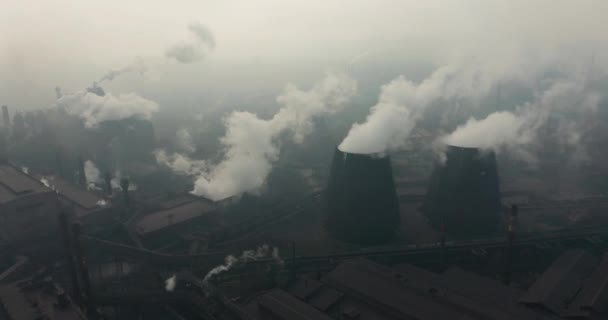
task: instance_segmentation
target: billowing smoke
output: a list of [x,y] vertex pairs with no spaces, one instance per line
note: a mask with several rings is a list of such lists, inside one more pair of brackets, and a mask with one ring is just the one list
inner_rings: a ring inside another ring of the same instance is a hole
[[91,160],[87,160],[84,164],[85,177],[87,186],[87,189],[91,190],[95,190],[98,189],[97,185],[102,183],[102,180],[100,171],[97,167]]
[[99,81],[100,82],[107,80],[112,81],[117,77],[123,74],[128,73],[135,72],[142,75],[147,71],[147,67],[142,57],[137,57],[133,62],[121,68],[111,70],[102,77]]
[[184,128],[179,130],[178,130],[176,134],[176,144],[180,151],[188,153],[192,153],[192,152],[196,151],[196,149],[194,145],[193,139],[188,129]]
[[158,112],[159,108],[157,103],[142,97],[135,93],[121,94],[116,96],[109,93],[103,96],[87,91],[82,91],[71,94],[66,94],[56,101],[56,106],[63,109],[70,114],[80,117],[84,121],[86,128],[92,128],[96,127],[102,122],[112,120],[118,120],[130,118],[146,119],[150,119],[153,113]]
[[[557,79],[533,101],[518,107],[515,112],[499,112],[493,113],[481,120],[472,118],[448,135],[441,139],[445,144],[493,150],[497,152],[507,149],[514,154],[522,156],[522,160],[534,161],[535,160],[529,147],[536,143],[540,129],[549,129],[548,133],[560,146],[577,148],[586,131],[585,122],[586,118],[597,110],[601,97],[599,93],[588,88],[583,80],[578,78]],[[548,120],[553,120],[558,124],[552,128],[546,128]]]
[[169,155],[163,150],[155,150],[154,154],[157,162],[158,163],[166,166],[173,170],[176,174],[191,176],[197,176],[203,174],[206,170],[207,166],[205,160],[195,160],[188,157],[188,156],[177,153]]
[[197,62],[203,59],[208,53],[214,49],[216,44],[212,33],[205,25],[198,23],[192,23],[187,27],[192,34],[193,40],[174,45],[167,49],[166,56],[184,64]]
[[176,285],[176,275],[174,275],[169,278],[165,280],[165,290],[169,292],[171,292],[175,289]]
[[215,267],[206,274],[203,280],[203,284],[210,289],[209,282],[211,279],[219,274],[227,271],[238,265],[243,265],[251,261],[270,259],[274,260],[276,264],[282,265],[283,261],[279,255],[279,251],[277,247],[271,247],[265,244],[254,250],[246,250],[238,257],[231,255],[225,257],[224,264]]
[[[299,143],[313,130],[313,119],[324,114],[332,114],[343,109],[356,92],[356,82],[345,74],[329,73],[308,91],[301,90],[291,84],[287,85],[283,94],[277,97],[277,102],[283,107],[270,119],[261,119],[256,115],[248,112],[236,111],[229,114],[225,119],[226,133],[221,139],[224,149],[224,159],[217,164],[204,166],[180,164],[178,172],[191,172],[193,168],[203,168],[202,172],[195,176],[193,193],[215,200],[219,200],[248,191],[254,191],[263,186],[272,168],[272,163],[279,158],[281,142],[287,140]],[[172,169],[176,167],[176,160],[188,161],[187,157],[175,155],[169,157]],[[166,164],[165,157],[158,162]]]

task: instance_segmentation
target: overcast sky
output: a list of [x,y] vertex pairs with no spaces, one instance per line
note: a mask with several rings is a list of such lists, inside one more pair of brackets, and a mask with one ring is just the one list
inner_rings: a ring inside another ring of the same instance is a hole
[[[425,0],[184,0],[162,1],[137,0],[3,0],[0,12],[0,103],[9,105],[13,109],[28,109],[51,106],[55,99],[54,86],[61,86],[65,92],[80,90],[100,78],[109,70],[123,67],[140,56],[151,69],[145,75],[131,74],[104,84],[106,90],[115,93],[136,92],[159,103],[161,108],[208,107],[210,101],[233,96],[277,95],[288,80],[304,87],[319,78],[327,68],[353,72],[358,79],[372,72],[386,73],[386,79],[413,71],[420,65],[441,65],[456,60],[476,61],[494,57],[493,61],[508,61],[512,55],[523,51],[538,60],[570,57],[577,59],[594,57],[596,68],[605,68],[608,0],[507,0],[503,1],[481,0]],[[202,23],[210,29],[217,45],[199,62],[183,64],[166,57],[165,53],[171,46],[193,41],[187,25],[193,22]]]

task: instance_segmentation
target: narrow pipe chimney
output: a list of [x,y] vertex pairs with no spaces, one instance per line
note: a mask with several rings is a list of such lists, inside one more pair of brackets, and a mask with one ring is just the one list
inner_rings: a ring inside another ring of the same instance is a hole
[[81,281],[82,281],[84,302],[88,314],[90,315],[95,314],[95,305],[93,299],[90,281],[84,248],[81,241],[81,223],[75,223],[72,225],[74,245],[74,249]]
[[60,232],[63,239],[66,261],[68,272],[70,278],[70,282],[72,292],[71,293],[77,303],[82,304],[82,295],[79,284],[77,272],[77,262],[75,257],[74,250],[73,242],[71,234],[68,223],[68,215],[66,211],[62,211],[59,215]]
[[104,175],[105,189],[106,193],[108,196],[112,196],[113,191],[112,190],[112,186],[111,179],[112,181],[112,176],[110,172],[106,172]]
[[129,191],[129,180],[126,178],[122,178],[120,182],[121,187],[122,189],[124,205],[127,210],[130,206]]
[[10,127],[10,122],[11,122],[8,109],[8,106],[4,105],[3,104],[2,109],[3,121],[5,129]]
[[78,160],[78,184],[83,187],[85,188],[87,187],[86,183],[85,168],[84,161],[82,157],[83,156],[79,156],[77,162]]

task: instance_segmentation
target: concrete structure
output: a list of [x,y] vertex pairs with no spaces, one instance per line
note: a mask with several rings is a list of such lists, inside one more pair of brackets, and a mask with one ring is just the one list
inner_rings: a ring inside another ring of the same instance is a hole
[[56,193],[38,180],[12,165],[8,163],[2,163],[0,166],[0,236],[9,242],[17,242],[39,238],[56,233],[57,227],[57,216],[61,209]]
[[435,166],[422,208],[432,225],[439,230],[444,230],[449,234],[460,237],[473,237],[489,235],[497,231],[501,208],[497,168],[495,154],[491,151],[482,151],[478,149],[453,146],[447,146],[445,162],[438,162]]
[[370,244],[382,243],[391,240],[395,235],[400,225],[399,204],[397,198],[390,159],[387,155],[369,155],[344,153],[336,148],[333,158],[327,190],[327,212],[326,221],[327,229],[333,237],[347,241]]

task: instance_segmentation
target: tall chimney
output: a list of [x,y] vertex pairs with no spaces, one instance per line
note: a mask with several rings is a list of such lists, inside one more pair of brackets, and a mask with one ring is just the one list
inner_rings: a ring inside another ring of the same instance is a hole
[[87,187],[86,183],[85,168],[84,161],[82,157],[83,156],[79,156],[77,162],[78,160],[78,184],[81,186],[86,188]]
[[3,121],[5,129],[10,127],[10,122],[11,122],[8,109],[8,106],[4,105],[3,104],[2,109]]
[[356,154],[343,152],[336,148],[333,158],[326,196],[327,200],[327,206],[326,225],[329,232],[333,237],[347,241],[366,244],[376,244],[386,242],[394,238],[400,226],[399,206],[394,183],[390,157],[386,155],[376,154]]
[[112,183],[111,185],[112,176],[110,172],[106,172],[104,175],[105,189],[107,195],[110,196],[112,195]]
[[126,178],[122,178],[120,182],[121,187],[122,189],[124,204],[127,209],[130,207],[129,190],[129,180]]
[[445,162],[437,162],[431,176],[430,182],[424,202],[421,209],[426,215],[433,226],[439,230],[444,229],[448,234],[460,237],[473,237],[495,233],[499,222],[500,202],[499,184],[495,154],[490,151],[482,151],[476,148],[469,148],[454,146],[447,146]]
[[82,283],[83,287],[83,296],[87,314],[91,315],[95,314],[95,305],[93,299],[90,280],[87,264],[85,252],[81,239],[81,223],[74,223],[72,226],[73,239],[74,243],[74,250],[78,269]]
[[66,263],[71,284],[72,294],[74,298],[78,303],[82,303],[82,295],[79,284],[77,272],[77,262],[75,256],[72,236],[69,228],[68,221],[68,215],[66,211],[62,211],[59,216],[59,220],[66,258]]

